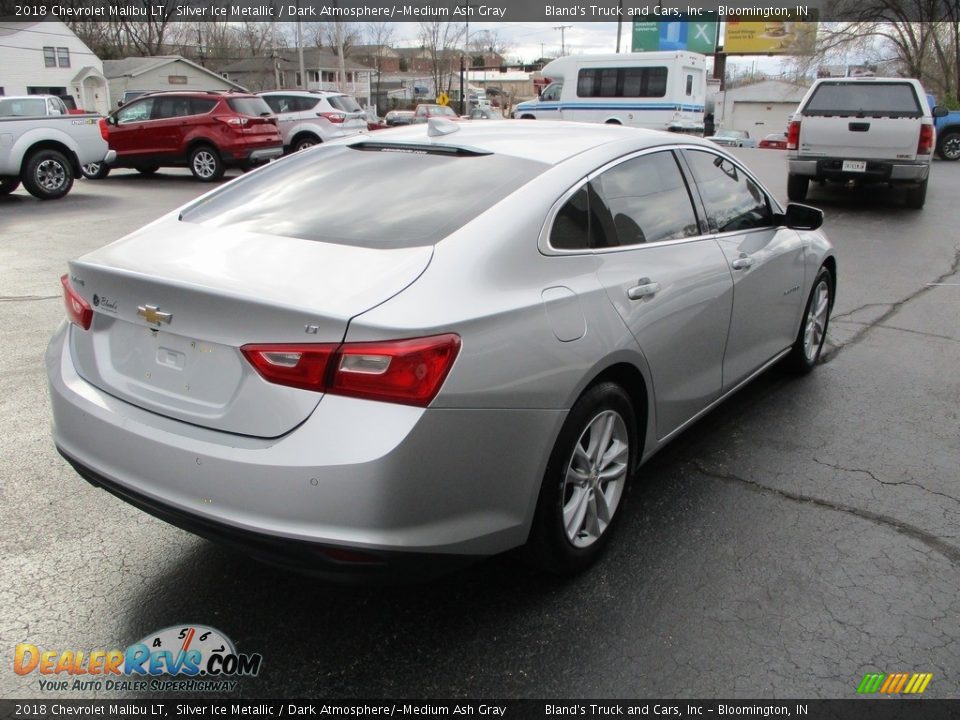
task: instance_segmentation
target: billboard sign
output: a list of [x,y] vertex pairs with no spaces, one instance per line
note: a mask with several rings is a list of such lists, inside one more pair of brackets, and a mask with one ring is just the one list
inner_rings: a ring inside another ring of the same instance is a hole
[[632,52],[683,50],[712,55],[716,50],[718,26],[717,22],[688,21],[666,22],[649,22],[633,21]]
[[735,19],[728,19],[725,24],[723,49],[728,54],[778,54],[801,55],[812,54],[815,50],[817,27],[817,22],[742,22]]

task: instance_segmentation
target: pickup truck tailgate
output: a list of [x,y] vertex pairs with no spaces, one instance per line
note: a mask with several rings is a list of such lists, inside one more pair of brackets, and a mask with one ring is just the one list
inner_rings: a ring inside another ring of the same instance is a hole
[[847,83],[824,83],[818,87],[801,111],[799,150],[800,156],[818,156],[866,159],[879,158],[905,160],[916,160],[923,113],[914,89],[909,83],[887,82],[872,82],[854,85]]

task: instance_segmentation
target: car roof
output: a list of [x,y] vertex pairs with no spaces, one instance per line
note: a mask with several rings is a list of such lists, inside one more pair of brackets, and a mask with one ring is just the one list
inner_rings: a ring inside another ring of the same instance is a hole
[[258,96],[289,95],[313,98],[323,98],[335,96],[343,96],[347,94],[334,91],[323,91],[319,90],[313,91],[307,91],[306,90],[282,90],[268,91],[257,93]]
[[347,144],[373,142],[419,145],[432,144],[514,156],[555,165],[576,155],[607,144],[630,142],[632,151],[673,143],[700,145],[715,151],[716,146],[698,137],[668,133],[663,131],[629,128],[613,125],[556,121],[504,120],[496,123],[449,123],[457,128],[447,134],[431,137],[428,133],[430,124],[419,124],[378,131],[374,136],[362,135],[350,139]]

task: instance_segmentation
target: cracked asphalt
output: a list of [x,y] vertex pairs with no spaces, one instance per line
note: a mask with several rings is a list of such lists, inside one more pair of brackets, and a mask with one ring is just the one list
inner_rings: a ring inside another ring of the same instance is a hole
[[[68,259],[127,233],[206,189],[175,170],[148,179],[119,171],[100,183],[81,181],[64,200],[42,204],[20,191],[0,200],[0,674],[0,697],[41,697],[36,675],[21,678],[12,671],[13,646],[23,641],[58,650],[113,649],[170,625],[201,622],[221,629],[244,651],[263,654],[263,671],[238,689],[244,697],[851,698],[865,672],[932,672],[926,697],[960,698],[960,240],[957,229],[960,163],[935,162],[925,210],[900,209],[897,192],[813,187],[809,201],[827,211],[826,231],[837,247],[840,283],[824,361],[810,376],[797,379],[774,368],[697,424],[647,464],[630,488],[615,542],[594,570],[567,581],[535,574],[507,558],[496,558],[424,585],[388,588],[343,588],[268,567],[156,521],[82,481],[55,453],[49,437],[49,410],[41,355],[62,314],[58,280]],[[785,197],[785,158],[779,151],[740,150],[740,154],[780,198]],[[105,692],[58,693],[60,697],[119,697]]]

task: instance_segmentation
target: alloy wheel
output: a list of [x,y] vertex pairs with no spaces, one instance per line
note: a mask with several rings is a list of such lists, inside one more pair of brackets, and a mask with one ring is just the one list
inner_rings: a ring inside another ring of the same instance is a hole
[[35,171],[37,183],[45,190],[53,192],[61,188],[66,181],[67,177],[65,168],[58,161],[51,159],[46,159],[39,163]]
[[596,542],[608,527],[620,503],[627,476],[629,456],[629,437],[626,424],[622,416],[614,410],[604,410],[593,417],[580,435],[568,464],[564,481],[562,519],[567,538],[576,548],[585,548]]
[[821,279],[814,292],[807,315],[803,341],[805,358],[811,363],[815,361],[823,340],[829,310],[830,294],[830,289],[826,279]]

